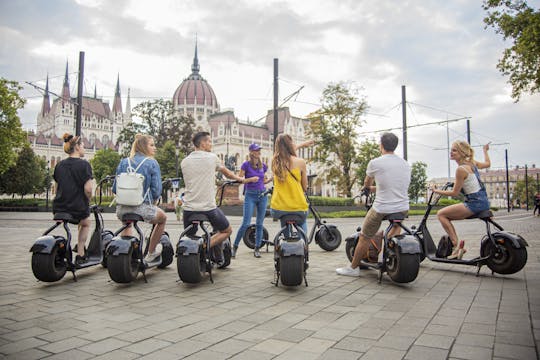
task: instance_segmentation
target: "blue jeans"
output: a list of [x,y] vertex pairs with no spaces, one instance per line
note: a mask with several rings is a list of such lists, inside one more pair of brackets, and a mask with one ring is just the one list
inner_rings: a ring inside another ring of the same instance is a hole
[[[289,214],[297,214],[302,216],[304,220],[303,222],[300,222],[296,224],[300,227],[301,227],[305,234],[306,238],[305,240],[307,241],[307,235],[308,237],[307,228],[307,219],[308,211],[283,211],[279,210],[271,209],[271,214],[274,219],[278,219],[284,215]],[[281,227],[283,227],[286,225],[282,220],[281,223]]]
[[256,208],[257,212],[256,217],[256,239],[255,245],[257,249],[261,246],[263,234],[263,225],[267,204],[267,196],[263,195],[264,190],[246,190],[243,207],[243,220],[240,228],[239,229],[234,242],[234,246],[238,247],[240,241],[250,224],[254,209]]

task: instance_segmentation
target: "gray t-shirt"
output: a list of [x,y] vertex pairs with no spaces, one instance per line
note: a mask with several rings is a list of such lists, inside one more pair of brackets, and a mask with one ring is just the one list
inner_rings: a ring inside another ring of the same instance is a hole
[[405,211],[409,210],[408,187],[409,188],[411,172],[409,164],[405,160],[394,154],[386,154],[369,161],[366,174],[375,179],[376,187],[376,195],[373,207],[376,212],[385,214]]
[[214,153],[203,151],[194,151],[181,161],[181,166],[183,177],[185,184],[184,200],[183,209],[189,211],[206,211],[216,209],[215,193],[216,195],[215,175],[216,171],[220,170],[222,166],[220,160]]

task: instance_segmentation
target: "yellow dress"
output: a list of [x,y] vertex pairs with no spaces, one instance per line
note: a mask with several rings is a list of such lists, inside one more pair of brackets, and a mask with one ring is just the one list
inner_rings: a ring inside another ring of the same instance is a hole
[[[290,173],[287,171],[285,182],[278,181],[280,180],[274,177],[274,187],[270,207],[275,210],[286,211],[308,211],[308,205],[300,182],[301,178],[301,173],[299,168],[293,168]],[[291,172],[297,178],[295,179],[291,174]]]

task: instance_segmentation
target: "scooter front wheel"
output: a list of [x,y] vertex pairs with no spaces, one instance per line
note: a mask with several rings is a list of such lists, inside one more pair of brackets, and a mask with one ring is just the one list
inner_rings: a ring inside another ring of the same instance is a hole
[[173,262],[174,258],[174,250],[170,241],[163,241],[161,242],[162,246],[161,259],[162,259],[161,264],[157,268],[161,269],[165,268]]
[[130,248],[128,254],[123,254],[113,255],[109,254],[107,257],[107,268],[111,279],[117,283],[129,283],[136,279],[139,269],[139,263],[138,259],[134,255],[133,248]]
[[286,286],[297,286],[301,284],[304,278],[304,256],[288,256],[286,257],[281,257],[279,262],[280,272],[280,276],[282,284]]
[[388,274],[392,280],[397,283],[408,283],[414,281],[418,275],[420,263],[418,254],[401,253],[398,251],[393,250],[389,250],[387,257],[386,269]]
[[[255,249],[256,239],[256,225],[252,223],[246,230],[243,237],[243,241],[246,246],[251,249]],[[264,226],[263,229],[262,246],[263,244],[268,243],[269,235],[267,229]]]
[[315,238],[318,244],[323,250],[328,251],[332,251],[336,249],[340,246],[342,240],[342,236],[339,230],[335,226],[329,225],[331,226],[324,226],[320,227],[315,235]]
[[36,253],[32,254],[31,264],[34,275],[38,280],[46,282],[54,282],[63,278],[67,270],[67,264],[65,258],[60,253],[59,249],[56,245],[52,250],[50,254]]
[[491,242],[487,241],[481,251],[483,257],[491,255],[486,261],[488,267],[494,272],[501,274],[513,274],[521,270],[525,265],[527,261],[527,251],[525,247],[517,248],[513,247],[510,240],[503,237],[496,238],[495,240],[499,246],[496,249]]
[[178,274],[181,280],[186,283],[198,283],[201,281],[204,270],[205,263],[201,261],[199,254],[190,254],[188,255],[178,255],[177,260],[177,266]]

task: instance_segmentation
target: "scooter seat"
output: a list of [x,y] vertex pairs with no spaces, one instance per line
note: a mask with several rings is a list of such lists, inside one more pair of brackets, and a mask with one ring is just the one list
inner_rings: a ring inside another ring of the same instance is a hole
[[121,220],[122,222],[133,221],[144,221],[142,216],[138,214],[134,213],[126,213],[122,215],[122,219]]
[[304,217],[298,214],[285,214],[278,218],[286,223],[290,223],[293,222],[297,224],[302,222],[304,221]]
[[198,213],[193,213],[195,214],[190,214],[187,218],[188,222],[190,223],[197,222],[201,222],[206,221],[204,222],[209,222],[209,219],[207,215],[206,214]]
[[489,210],[484,210],[469,217],[466,219],[474,219],[478,218],[483,220],[486,219],[493,217],[493,213]]
[[392,221],[393,220],[397,221],[401,221],[405,219],[406,217],[406,215],[401,212],[397,212],[399,213],[392,213],[387,215],[382,219],[384,220],[388,220]]
[[79,222],[79,220],[75,219],[68,213],[55,213],[53,219],[56,221],[66,221],[72,224],[78,224]]

